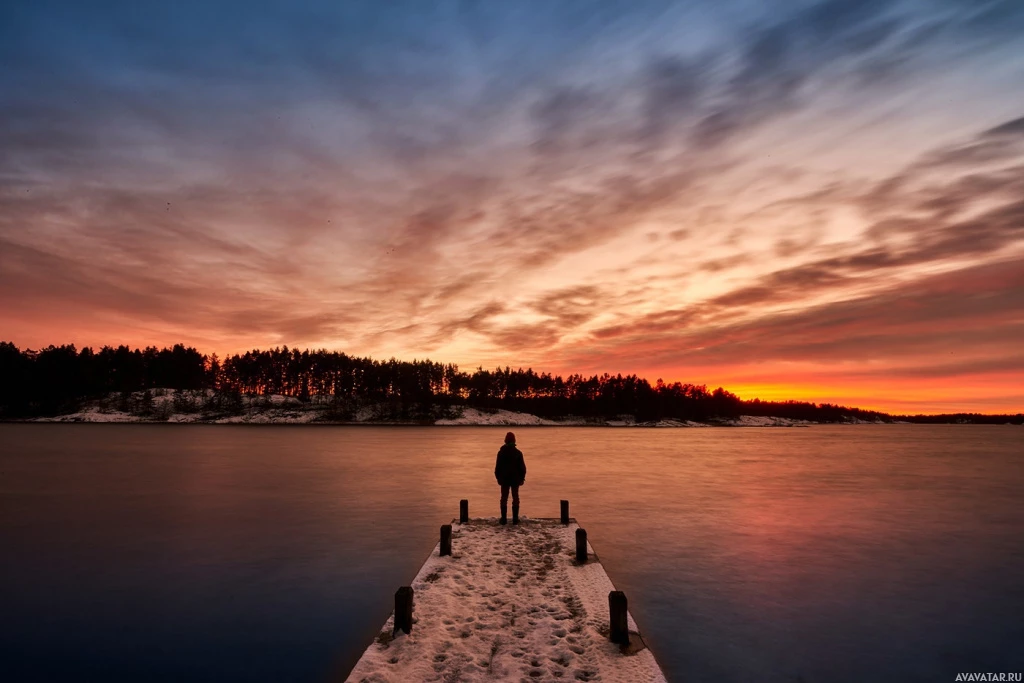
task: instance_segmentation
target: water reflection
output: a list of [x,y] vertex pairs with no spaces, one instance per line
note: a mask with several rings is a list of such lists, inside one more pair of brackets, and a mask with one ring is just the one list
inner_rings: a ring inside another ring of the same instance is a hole
[[[457,516],[459,498],[470,498],[472,515],[498,515],[498,491],[492,469],[505,429],[0,425],[0,537],[6,556],[0,566],[0,678],[7,680],[321,680],[348,669],[387,615],[394,588],[409,580],[433,545],[440,524]],[[1018,573],[1024,554],[1024,513],[1018,503],[1024,468],[1016,427],[859,426],[801,429],[616,430],[612,429],[516,429],[531,474],[521,492],[525,516],[558,516],[558,499],[568,498],[615,583],[629,594],[632,609],[672,681],[887,681],[952,679],[961,670],[1020,671],[1024,593]]]

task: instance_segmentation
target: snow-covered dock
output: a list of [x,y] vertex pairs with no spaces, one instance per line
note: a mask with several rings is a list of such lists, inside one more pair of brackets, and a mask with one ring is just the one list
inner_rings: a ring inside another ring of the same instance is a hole
[[588,542],[586,563],[577,562],[576,520],[524,518],[520,525],[499,526],[496,518],[452,522],[451,556],[442,555],[442,542],[437,545],[411,584],[414,594],[411,632],[395,629],[394,612],[345,680],[351,683],[438,681],[594,681],[632,683],[665,681],[665,677],[642,638],[632,617],[627,614],[630,644],[621,646],[610,641],[609,593],[615,589]]

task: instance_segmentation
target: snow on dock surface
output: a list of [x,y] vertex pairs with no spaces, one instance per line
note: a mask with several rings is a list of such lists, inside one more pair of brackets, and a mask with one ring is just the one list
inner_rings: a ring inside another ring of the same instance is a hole
[[437,545],[411,584],[414,592],[412,633],[393,635],[393,613],[346,680],[350,683],[441,681],[601,681],[607,683],[636,683],[666,681],[650,650],[646,648],[631,615],[628,620],[632,643],[626,651],[609,641],[608,594],[614,587],[588,544],[589,561],[583,566],[575,564],[575,521],[564,527],[558,520],[524,520],[520,526],[501,526],[493,519],[472,519],[466,526],[453,522],[452,557],[440,557]]

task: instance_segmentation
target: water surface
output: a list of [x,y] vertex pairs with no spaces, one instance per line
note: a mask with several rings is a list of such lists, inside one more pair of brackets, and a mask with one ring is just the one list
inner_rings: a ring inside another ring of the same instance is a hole
[[[459,498],[470,498],[472,515],[496,514],[498,493],[490,471],[505,429],[166,425],[0,425],[0,681],[322,681],[346,673],[389,613],[395,588],[409,582],[435,542],[439,525],[457,515]],[[525,515],[558,516],[558,499],[567,498],[614,582],[627,593],[632,611],[670,680],[692,682],[945,681],[962,671],[1020,672],[1024,667],[1024,452],[1020,426],[858,426],[793,429],[684,429],[516,428],[530,470],[522,494]]]

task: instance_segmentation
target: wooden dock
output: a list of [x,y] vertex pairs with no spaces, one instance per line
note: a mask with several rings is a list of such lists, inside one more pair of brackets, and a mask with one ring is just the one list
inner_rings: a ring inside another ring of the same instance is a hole
[[418,681],[601,681],[607,683],[665,682],[665,677],[628,612],[625,596],[613,586],[578,523],[568,516],[568,504],[563,501],[562,519],[523,519],[520,525],[499,526],[496,518],[470,519],[465,500],[458,520],[441,528],[441,538],[411,584],[396,591],[396,609],[345,680],[350,683],[410,683]]

